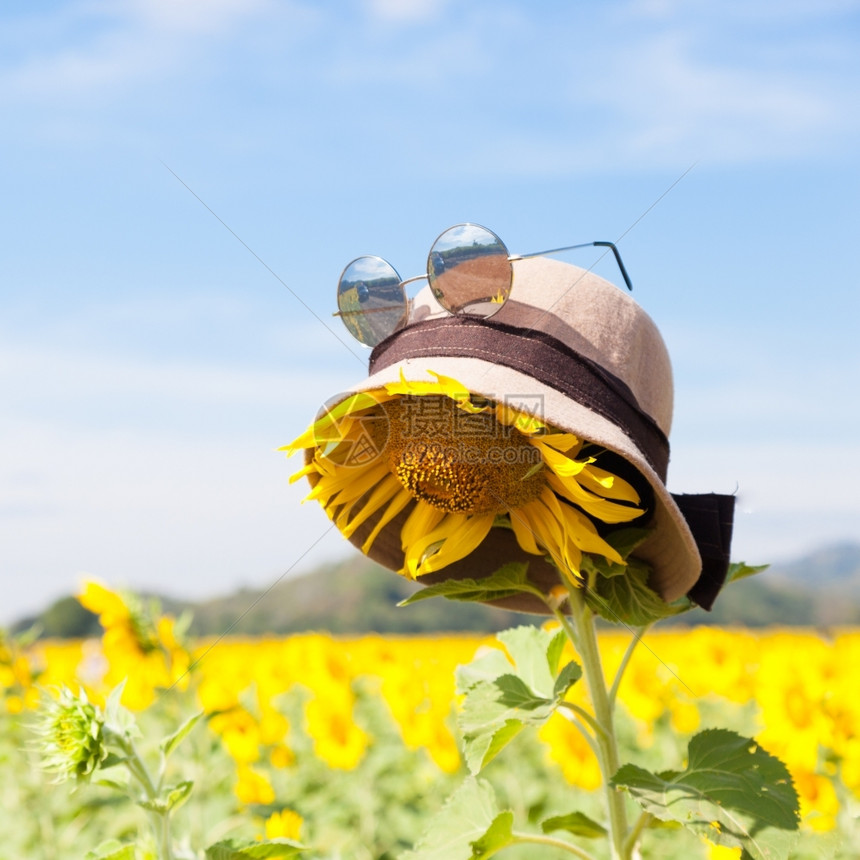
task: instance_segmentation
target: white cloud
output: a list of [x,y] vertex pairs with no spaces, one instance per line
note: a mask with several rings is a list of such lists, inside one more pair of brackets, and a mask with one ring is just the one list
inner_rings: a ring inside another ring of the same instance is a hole
[[400,24],[421,22],[436,18],[442,15],[447,5],[447,0],[366,0],[366,6],[372,16],[383,22]]
[[776,72],[718,60],[708,61],[696,55],[698,49],[690,37],[676,33],[645,42],[624,59],[611,76],[589,95],[594,101],[615,103],[622,122],[629,123],[631,131],[626,144],[631,154],[653,156],[658,153],[685,151],[718,161],[798,154],[819,146],[822,138],[844,129],[844,108],[834,93],[830,93],[807,78],[798,77],[783,69]]
[[[194,67],[201,59],[208,44],[233,35],[243,22],[273,14],[274,7],[270,0],[126,0],[112,3],[72,3],[56,12],[57,28],[66,30],[65,37],[42,45],[37,41],[17,64],[0,73],[0,97],[60,100],[70,97],[95,97],[122,93],[130,86],[160,81],[166,76]],[[25,33],[31,27],[28,19],[14,23]],[[299,8],[279,7],[278,14],[283,15]],[[299,9],[297,16],[306,17]]]
[[687,0],[633,0],[619,5],[619,15],[665,20],[690,15],[725,26],[748,21],[762,21],[772,25],[787,22],[804,22],[808,20],[851,13],[860,8],[857,0],[788,0],[775,4],[768,0],[719,0],[692,4]]
[[129,0],[127,7],[130,18],[162,32],[176,32],[188,34],[204,33],[208,34],[225,32],[243,19],[271,10],[274,4],[269,0]]
[[[511,124],[494,130],[493,146],[472,157],[489,172],[548,175],[645,166],[672,167],[698,160],[711,164],[737,164],[854,155],[860,130],[860,113],[847,107],[857,104],[856,46],[826,8],[816,11],[811,4],[798,4],[794,13],[783,13],[777,5],[760,6],[754,18],[744,6],[726,18],[721,4],[679,4],[669,1],[651,21],[633,18],[627,5],[602,6],[600,20],[586,22],[576,34],[546,32],[547,20],[528,19],[507,29],[493,58],[498,76],[517,89],[510,101]],[[524,33],[542,49],[532,62],[519,46]],[[529,64],[529,70],[513,81],[506,74],[505,63],[518,70]]]

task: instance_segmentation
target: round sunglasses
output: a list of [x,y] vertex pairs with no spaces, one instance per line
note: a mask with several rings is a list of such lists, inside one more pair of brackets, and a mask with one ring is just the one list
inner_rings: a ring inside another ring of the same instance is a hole
[[392,265],[378,256],[361,256],[349,263],[340,276],[337,292],[338,315],[355,339],[368,346],[374,346],[406,324],[410,312],[405,286],[416,281],[427,280],[433,295],[441,307],[450,314],[487,318],[498,312],[510,296],[513,284],[513,261],[594,246],[610,248],[614,255],[627,288],[632,291],[632,285],[617,248],[611,241],[597,241],[573,245],[522,255],[510,255],[503,241],[489,229],[473,223],[464,223],[448,228],[434,242],[429,252],[426,273],[402,280]]

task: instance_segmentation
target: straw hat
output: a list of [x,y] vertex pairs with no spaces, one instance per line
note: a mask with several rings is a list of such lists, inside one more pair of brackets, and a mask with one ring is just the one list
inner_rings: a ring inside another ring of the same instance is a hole
[[[551,258],[539,257],[515,261],[513,292],[498,312],[488,319],[449,315],[437,304],[429,288],[423,289],[411,304],[407,324],[378,344],[371,353],[368,377],[352,389],[350,393],[375,390],[401,379],[418,382],[429,379],[428,372],[453,377],[476,394],[528,412],[539,410],[545,423],[597,444],[622,457],[653,497],[647,521],[652,533],[633,553],[652,565],[651,587],[669,603],[685,594],[709,609],[725,578],[727,570],[734,497],[710,494],[673,496],[666,487],[673,405],[672,371],[665,344],[653,321],[628,294],[595,274]],[[548,562],[521,549],[510,529],[493,529],[468,557],[419,578],[422,585],[452,578],[487,576],[509,561],[528,561],[530,578],[547,590],[558,583],[558,573]],[[391,570],[401,569],[404,557],[400,536],[405,510],[381,531],[366,554]],[[500,601],[507,607],[545,613],[546,606],[526,594]],[[373,524],[373,519],[350,535],[351,542],[361,548]]]

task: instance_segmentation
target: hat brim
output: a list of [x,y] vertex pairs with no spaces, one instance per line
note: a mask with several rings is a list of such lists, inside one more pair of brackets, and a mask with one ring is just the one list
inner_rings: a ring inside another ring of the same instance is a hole
[[[634,441],[616,424],[546,384],[514,369],[477,358],[441,356],[421,359],[407,359],[393,363],[368,377],[345,394],[380,389],[403,378],[414,382],[431,380],[430,371],[454,378],[475,394],[494,400],[503,400],[515,408],[519,398],[530,412],[539,401],[544,421],[616,453],[632,464],[650,484],[655,494],[650,536],[634,551],[635,556],[649,563],[653,572],[649,585],[668,603],[686,594],[699,578],[702,562],[696,543],[683,515],[663,482]],[[490,575],[503,564],[512,561],[529,561],[529,579],[545,591],[558,584],[558,575],[554,568],[540,557],[527,553],[519,547],[512,532],[506,529],[493,529],[486,539],[467,557],[437,572],[420,577],[419,582],[427,584],[450,578],[480,578]],[[404,563],[400,532],[409,507],[380,532],[367,554],[376,562],[398,571]],[[547,613],[547,607],[534,596],[519,595],[496,602],[508,608],[531,612]],[[360,548],[378,518],[373,516],[349,538],[352,543]]]

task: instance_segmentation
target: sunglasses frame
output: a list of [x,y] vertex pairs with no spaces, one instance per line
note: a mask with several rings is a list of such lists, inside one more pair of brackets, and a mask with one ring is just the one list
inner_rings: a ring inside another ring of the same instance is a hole
[[[440,239],[457,228],[476,228],[493,237],[506,255],[506,259],[509,264],[522,260],[590,247],[604,247],[610,249],[613,254],[627,289],[632,291],[632,284],[617,247],[612,241],[596,241],[564,246],[532,253],[511,255],[505,244],[494,232],[483,226],[472,222],[462,222],[446,229],[435,239],[428,254],[428,271],[422,274],[402,279],[396,269],[384,258],[373,255],[365,255],[355,258],[344,268],[338,281],[338,304],[340,308],[341,288],[344,282],[344,276],[354,264],[362,260],[376,260],[388,267],[399,282],[398,287],[402,295],[402,304],[357,310],[346,310],[340,309],[331,315],[340,317],[352,336],[362,344],[371,347],[380,342],[384,337],[370,343],[358,335],[345,320],[347,316],[397,311],[402,307],[402,313],[398,321],[388,334],[392,334],[401,328],[408,317],[411,301],[406,295],[405,286],[425,279],[433,288],[434,278],[430,271],[430,263]],[[440,302],[440,306],[451,316],[475,316],[481,318],[487,318],[493,314],[478,314],[451,310]],[[508,300],[513,284],[513,270],[511,266],[508,294],[499,303],[499,309]]]

